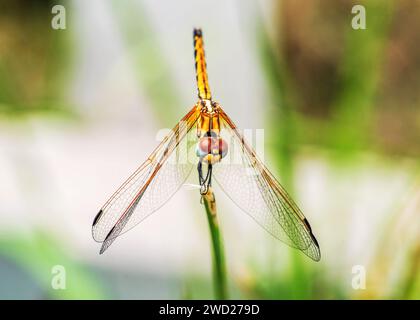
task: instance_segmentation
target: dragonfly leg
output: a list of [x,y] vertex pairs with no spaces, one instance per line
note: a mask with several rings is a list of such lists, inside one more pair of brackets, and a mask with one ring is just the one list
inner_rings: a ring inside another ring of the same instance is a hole
[[211,186],[212,166],[212,164],[208,164],[207,167],[207,172],[205,176],[205,178],[203,174],[203,165],[202,161],[199,161],[197,168],[199,177],[200,191],[201,194],[203,195],[207,193],[209,186]]
[[212,164],[209,164],[208,167],[208,181],[207,186],[211,186],[212,170]]

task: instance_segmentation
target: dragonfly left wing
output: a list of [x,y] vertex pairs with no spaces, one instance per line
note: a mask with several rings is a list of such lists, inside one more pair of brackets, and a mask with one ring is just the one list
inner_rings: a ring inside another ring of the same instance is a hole
[[[188,158],[188,139],[184,139],[190,134],[195,134],[194,129],[200,112],[196,105],[192,110],[186,115],[164,139],[156,149],[149,157],[124,183],[105,204],[94,219],[92,230],[93,238],[98,242],[102,242],[100,253],[104,252],[120,234],[125,232],[132,228],[167,202],[183,184],[194,166]],[[181,145],[186,150],[181,150]]]
[[320,249],[317,241],[306,218],[285,190],[265,166],[257,157],[254,151],[245,140],[232,121],[223,110],[220,110],[221,124],[221,137],[229,142],[229,155],[213,168],[215,180],[232,200],[237,205],[276,238],[295,248],[300,250],[315,261],[320,261]]

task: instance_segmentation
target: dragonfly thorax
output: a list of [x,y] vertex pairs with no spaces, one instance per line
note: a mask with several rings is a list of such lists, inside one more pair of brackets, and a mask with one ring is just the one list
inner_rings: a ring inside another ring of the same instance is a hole
[[217,104],[211,100],[209,99],[200,99],[199,103],[201,106],[201,112],[204,113],[208,114],[212,114],[216,111],[217,107]]

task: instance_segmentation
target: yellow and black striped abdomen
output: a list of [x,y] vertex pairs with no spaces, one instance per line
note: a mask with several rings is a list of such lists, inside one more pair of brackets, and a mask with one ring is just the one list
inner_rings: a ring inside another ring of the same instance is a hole
[[196,76],[198,91],[198,95],[200,99],[206,99],[211,100],[211,94],[210,89],[208,83],[208,79],[206,67],[206,62],[205,57],[203,40],[202,33],[201,29],[195,29],[193,34],[194,38],[194,52],[195,58]]

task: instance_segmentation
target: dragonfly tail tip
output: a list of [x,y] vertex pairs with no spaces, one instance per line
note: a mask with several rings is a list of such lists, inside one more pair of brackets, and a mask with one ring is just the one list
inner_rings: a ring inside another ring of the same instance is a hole
[[202,36],[202,32],[201,28],[194,28],[193,34],[195,38],[195,36],[197,36],[201,37]]

